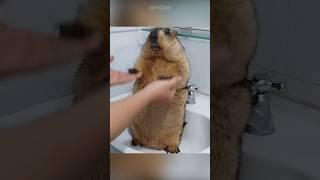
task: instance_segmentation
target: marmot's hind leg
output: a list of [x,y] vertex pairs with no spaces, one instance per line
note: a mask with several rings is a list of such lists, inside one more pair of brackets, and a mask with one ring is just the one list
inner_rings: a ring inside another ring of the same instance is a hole
[[139,139],[138,141],[138,139],[133,137],[131,143],[132,146],[137,146],[138,145],[143,146],[143,145]]
[[179,146],[180,146],[182,130],[183,130],[183,127],[179,127],[181,128],[172,131],[172,133],[167,134],[168,139],[166,139],[166,144],[167,144],[164,149],[167,153],[179,153],[180,151]]
[[174,145],[170,146],[167,146],[164,150],[168,153],[180,153],[179,145]]
[[[238,175],[240,154],[241,149],[240,148],[240,142],[239,140],[232,137],[232,135],[226,134],[220,131],[215,132],[214,143],[215,151],[214,162],[214,171],[215,173],[213,177],[217,180],[236,180],[238,179]],[[215,134],[220,133],[219,136]]]

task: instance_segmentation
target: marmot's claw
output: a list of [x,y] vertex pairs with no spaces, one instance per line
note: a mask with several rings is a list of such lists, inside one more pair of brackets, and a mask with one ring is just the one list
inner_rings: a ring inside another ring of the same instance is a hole
[[163,80],[172,79],[172,76],[166,76],[160,75],[158,78],[158,80]]
[[134,68],[130,68],[129,70],[128,68],[128,73],[131,74],[136,74],[140,72],[138,70]]
[[137,145],[132,139],[131,144],[133,146],[137,146]]
[[183,129],[187,124],[187,122],[183,122]]
[[180,151],[179,147],[175,146],[167,146],[164,150],[168,153],[180,153]]
[[133,146],[141,145],[141,143],[136,139],[132,139],[131,144]]

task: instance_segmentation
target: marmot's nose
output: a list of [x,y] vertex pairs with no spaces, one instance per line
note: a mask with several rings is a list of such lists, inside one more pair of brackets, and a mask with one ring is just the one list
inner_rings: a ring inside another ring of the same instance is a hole
[[153,42],[157,42],[157,32],[155,30],[151,32],[150,35],[150,41]]

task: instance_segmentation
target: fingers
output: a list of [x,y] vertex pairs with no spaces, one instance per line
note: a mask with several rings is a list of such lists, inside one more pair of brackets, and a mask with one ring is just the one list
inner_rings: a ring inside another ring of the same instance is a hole
[[121,76],[122,75],[124,80],[127,79],[130,81],[132,80],[136,80],[136,79],[141,77],[142,73],[141,72],[136,74],[130,74],[125,72],[121,72]]
[[170,81],[171,89],[176,89],[178,85],[182,80],[182,77],[180,76],[176,76],[178,77],[175,77],[169,80]]
[[130,74],[126,73],[122,73],[123,78],[124,82],[127,82],[135,80],[138,78],[137,75]]
[[171,80],[173,84],[177,84],[181,82],[182,81],[182,77],[180,76],[178,76],[171,79]]
[[136,80],[137,78],[141,77],[142,74],[141,73],[135,74],[129,74],[127,73],[114,70],[111,70],[110,73],[110,81],[112,85],[121,84]]
[[135,75],[137,79],[141,77],[142,77],[142,72],[140,72],[136,74]]
[[[110,81],[111,85],[123,84],[128,82],[133,81],[141,77],[142,75],[142,73],[141,72],[134,74],[132,74],[111,69],[110,72]],[[113,62],[114,58],[114,57],[112,54],[110,57],[110,63]]]

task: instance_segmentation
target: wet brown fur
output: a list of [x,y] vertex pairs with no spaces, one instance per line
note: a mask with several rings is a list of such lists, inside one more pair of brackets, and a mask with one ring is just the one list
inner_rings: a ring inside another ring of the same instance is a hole
[[247,69],[255,49],[257,30],[253,3],[249,0],[216,0],[213,4],[214,18],[213,16],[214,30],[213,75],[213,112],[214,118],[212,127],[213,137],[211,141],[213,144],[213,179],[218,180],[234,180],[238,179],[238,175],[241,150],[241,139],[250,111],[250,92],[246,83]]
[[[109,18],[107,15],[107,2],[104,0],[88,0],[88,2],[83,4],[79,11],[78,16],[75,23],[76,27],[80,26],[81,29],[74,28],[75,34],[80,34],[84,36],[92,35],[92,33],[101,33],[104,37],[104,41],[102,44],[101,48],[94,52],[88,53],[82,60],[75,77],[75,81],[73,91],[75,96],[74,98],[74,102],[78,102],[89,94],[93,91],[105,85],[109,78],[107,75],[109,74],[108,65],[109,61],[107,55],[106,43],[109,43],[109,39],[107,35],[106,35],[107,21]],[[87,176],[80,178],[82,180],[104,180],[108,178],[107,171],[107,153],[105,153],[97,163],[90,168],[90,171]],[[107,150],[107,143],[106,148]]]
[[185,109],[188,93],[186,88],[190,73],[189,64],[183,48],[176,36],[172,31],[169,37],[165,36],[162,29],[158,33],[158,42],[161,48],[161,51],[155,51],[150,48],[150,42],[147,40],[137,61],[134,67],[144,75],[135,83],[133,91],[135,93],[153,81],[157,80],[164,77],[169,77],[180,76],[183,78],[182,82],[178,85],[178,89],[172,101],[167,104],[151,104],[144,109],[134,120],[130,127],[133,133],[132,145],[142,145],[151,148],[161,150],[165,150],[172,153],[179,153],[179,148],[181,136],[183,129]]
[[87,54],[84,58],[79,66],[76,76],[74,86],[75,101],[79,100],[86,96],[92,91],[104,85],[108,81],[109,77],[106,76],[109,74],[108,69],[108,60],[106,50],[106,45],[109,41],[106,35],[107,21],[107,6],[106,1],[102,0],[90,0],[80,8],[78,16],[77,21],[91,32],[89,35],[93,33],[101,33],[104,37],[104,41],[100,49],[94,52]]

